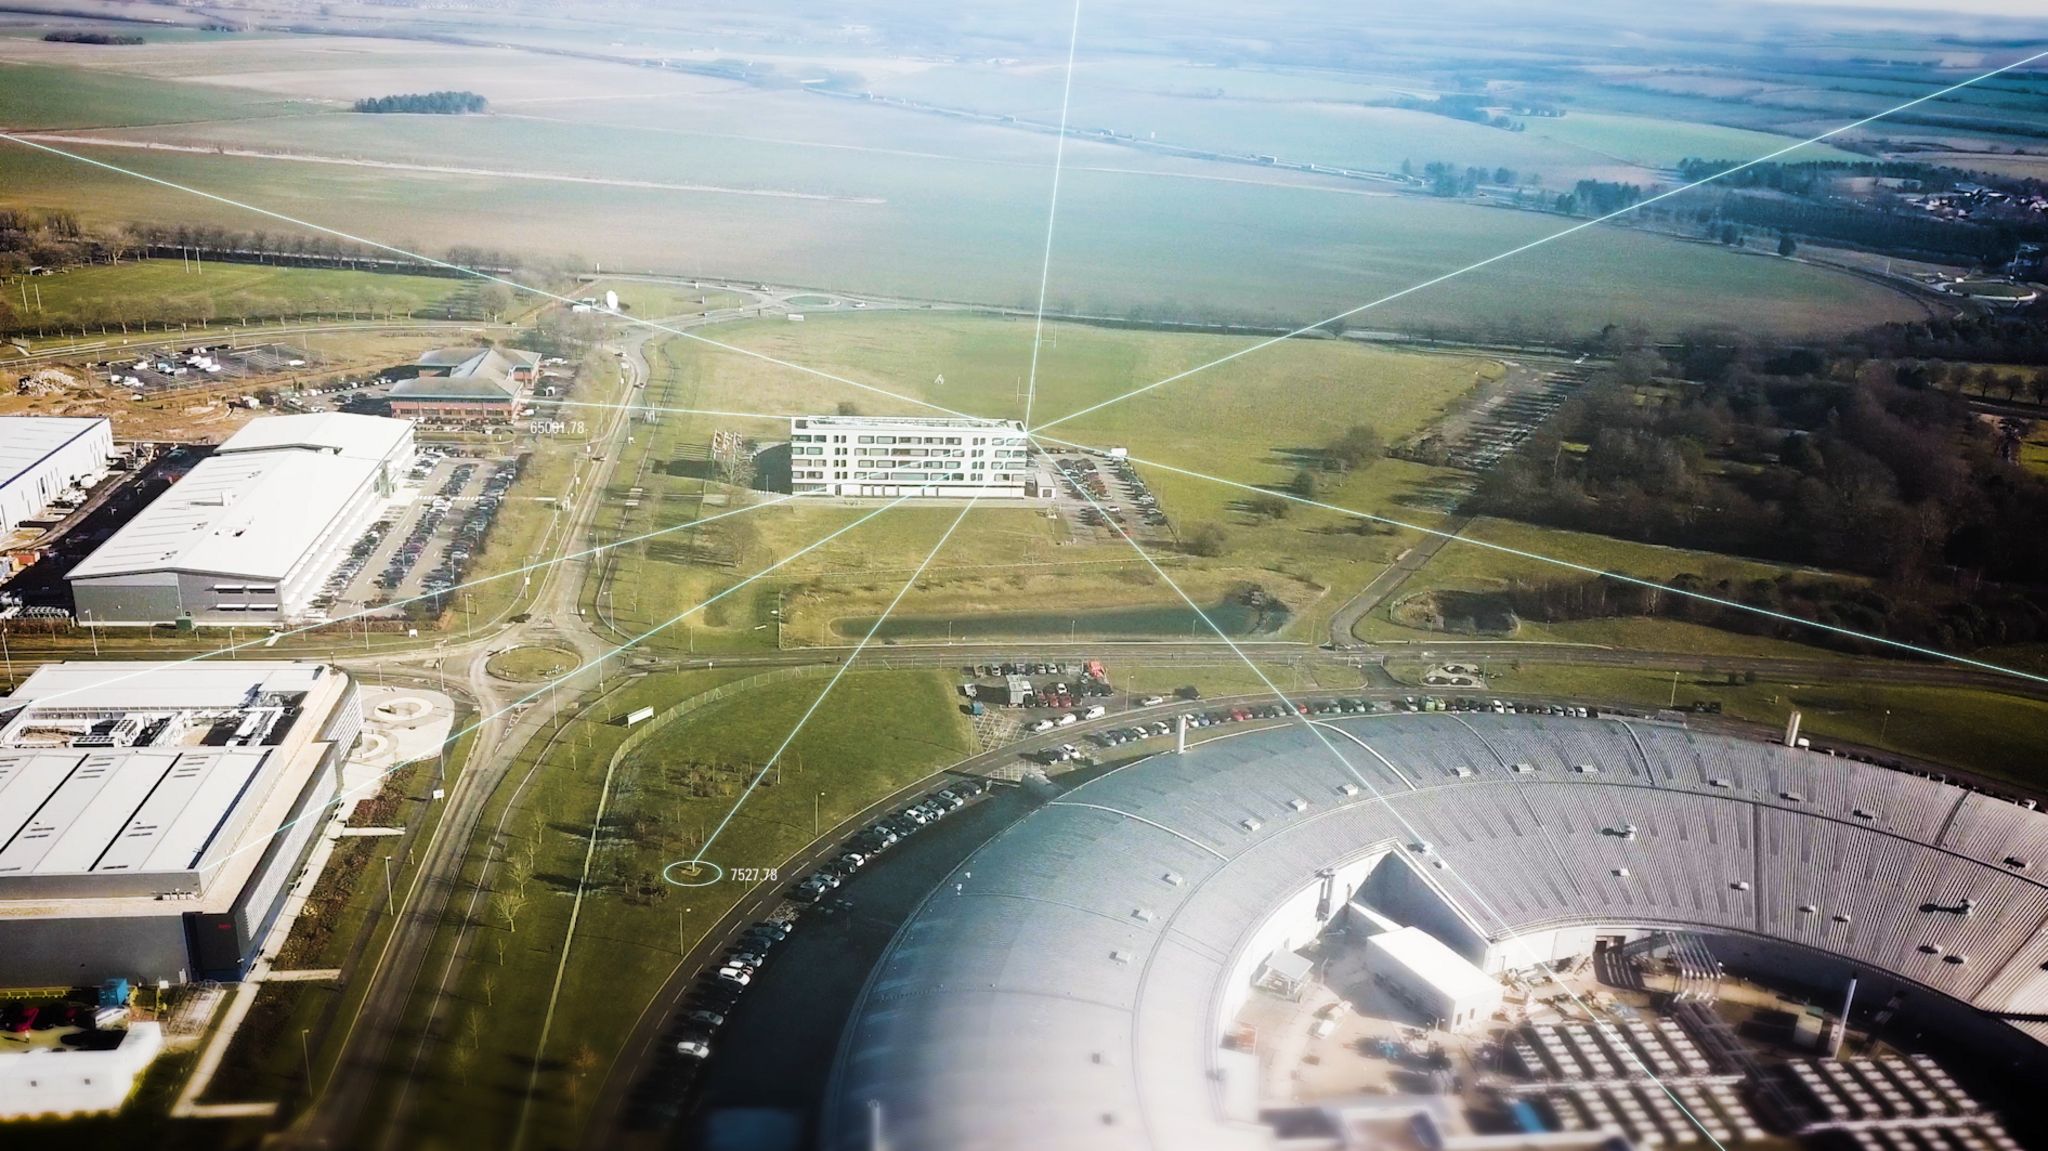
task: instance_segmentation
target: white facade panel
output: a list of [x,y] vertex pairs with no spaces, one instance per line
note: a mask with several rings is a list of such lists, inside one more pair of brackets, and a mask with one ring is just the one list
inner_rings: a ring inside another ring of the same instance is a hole
[[13,531],[24,521],[39,516],[69,490],[89,487],[105,475],[114,448],[110,421],[104,418],[14,416],[0,418],[0,535]]
[[1018,421],[939,418],[834,416],[792,418],[790,440],[792,493],[869,498],[1025,498],[1035,483],[1025,431]]

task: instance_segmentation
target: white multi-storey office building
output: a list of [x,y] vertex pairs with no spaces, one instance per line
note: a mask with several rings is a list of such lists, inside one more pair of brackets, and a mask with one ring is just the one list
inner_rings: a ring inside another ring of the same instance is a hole
[[1027,437],[1019,420],[862,416],[793,417],[790,438],[792,491],[799,495],[1025,498],[1040,495],[1036,473],[1028,461]]

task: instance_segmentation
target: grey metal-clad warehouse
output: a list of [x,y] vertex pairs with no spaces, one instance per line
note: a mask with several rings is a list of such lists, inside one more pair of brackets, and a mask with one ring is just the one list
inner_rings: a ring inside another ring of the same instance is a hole
[[261,944],[315,835],[363,722],[358,691],[348,677],[326,665],[283,661],[210,661],[188,664],[77,663],[46,666],[0,705],[0,985],[90,983],[115,975],[147,980],[239,977]]
[[293,618],[305,610],[330,572],[380,512],[413,457],[413,429],[408,421],[333,413],[274,417],[251,422],[115,533],[68,574],[78,619],[93,624],[160,624],[185,619],[214,624],[261,623]]

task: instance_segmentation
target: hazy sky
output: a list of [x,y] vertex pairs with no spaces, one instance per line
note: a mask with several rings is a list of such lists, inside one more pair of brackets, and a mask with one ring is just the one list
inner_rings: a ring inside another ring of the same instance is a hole
[[1826,0],[1779,0],[1783,2],[1846,8],[1874,8],[1929,11],[1964,12],[1985,15],[2020,17],[2036,16],[2048,23],[2048,2],[2041,0],[1827,0]]

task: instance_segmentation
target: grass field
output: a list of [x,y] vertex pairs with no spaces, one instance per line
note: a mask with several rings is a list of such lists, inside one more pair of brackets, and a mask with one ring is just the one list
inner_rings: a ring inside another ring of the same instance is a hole
[[11,326],[25,329],[94,327],[119,331],[124,324],[137,328],[177,323],[292,317],[370,318],[377,316],[468,318],[475,315],[475,283],[466,279],[340,270],[217,263],[188,264],[179,260],[155,259],[72,269],[55,275],[29,278],[4,287],[15,313]]
[[[1687,157],[1743,161],[1770,154],[1800,142],[1798,137],[1682,120],[1575,111],[1558,118],[1533,118],[1528,121],[1528,134],[1583,148],[1629,163],[1655,169],[1670,169]],[[1784,163],[1797,163],[1852,160],[1864,158],[1826,144],[1809,144],[1781,157]]]
[[[1360,639],[1424,641],[1441,633],[1402,626],[1388,612],[1409,597],[1444,590],[1487,592],[1505,589],[1511,581],[1581,581],[1589,573],[1534,558],[1540,556],[1662,583],[1688,573],[1712,581],[1774,578],[1792,569],[1744,558],[1644,544],[1595,534],[1566,531],[1484,517],[1474,520],[1461,535],[1528,554],[1520,555],[1456,541],[1447,544],[1426,568],[1405,582],[1390,602],[1362,619],[1354,631]],[[1546,624],[1524,621],[1514,639],[1593,643],[1646,650],[1811,654],[1812,648],[1666,620],[1629,618]],[[1828,578],[1855,580],[1829,572]]]
[[[572,1143],[619,1042],[678,955],[755,884],[788,879],[736,878],[699,890],[671,887],[658,878],[666,863],[691,857],[696,843],[732,809],[741,789],[827,682],[822,674],[806,673],[769,682],[728,703],[714,704],[665,729],[617,765],[597,836],[591,886],[586,893],[535,1101],[532,1147]],[[638,705],[669,706],[730,676],[693,673],[655,677],[621,688],[589,715],[569,723],[543,747],[528,748],[512,774],[517,780],[538,755],[544,765],[507,819],[506,866],[500,866],[443,1042],[431,1051],[426,1089],[414,1091],[417,1146],[509,1145],[547,1001],[563,948],[572,895],[583,870],[607,767],[625,729],[609,721]],[[842,681],[792,747],[781,773],[769,777],[730,823],[708,857],[729,869],[774,869],[813,837],[814,801],[818,827],[829,827],[874,799],[970,753],[967,729],[945,680],[935,673],[854,672]]]
[[[1258,484],[1286,484],[1312,453],[1354,420],[1370,420],[1390,441],[1411,433],[1500,367],[1484,357],[1400,353],[1347,341],[1292,341],[1061,427],[1062,434]],[[769,321],[720,328],[720,339],[968,411],[1021,416],[1017,382],[1029,367],[1030,325],[1005,319],[868,313],[820,316],[801,326]],[[999,610],[1179,605],[1179,599],[1119,540],[1077,541],[1069,526],[1023,508],[977,508],[898,610],[905,616],[955,615],[969,621]],[[1168,513],[1182,527],[1211,520],[1227,527],[1232,550],[1215,562],[1168,558],[1190,593],[1206,604],[1248,581],[1262,584],[1296,610],[1295,637],[1314,634],[1332,587],[1359,587],[1398,547],[1391,537],[1356,531],[1333,516],[1304,512],[1274,522],[1247,515],[1236,489],[1162,474],[1152,478]],[[873,614],[888,601],[954,516],[948,508],[905,508],[878,519],[751,597],[743,595],[655,642],[695,650],[827,641],[835,620]],[[636,545],[610,588],[603,611],[625,635],[651,627],[766,562],[852,518],[844,508],[768,508],[707,529],[701,541],[680,535]],[[1041,351],[1038,414],[1068,411],[1243,347],[1243,339],[1059,325]],[[709,433],[720,426],[777,439],[787,425],[677,414],[636,432],[603,513],[602,538],[647,532],[695,517]],[[830,411],[843,398],[865,412],[905,411],[901,402],[791,374],[770,364],[672,340],[664,346],[645,400],[652,405],[777,412]],[[1342,505],[1378,507],[1419,498],[1440,473],[1390,459],[1364,471],[1326,480],[1326,497]],[[640,487],[639,509],[623,508],[629,487]]]
[[0,60],[0,123],[11,130],[100,128],[238,118],[263,118],[304,114],[308,106],[259,92],[241,92],[210,86],[145,81],[139,77],[92,69]]
[[[1016,304],[1034,299],[1050,142],[1033,133],[779,91],[738,90],[706,79],[584,62],[524,60],[525,93],[478,117],[354,116],[292,101],[337,100],[390,84],[409,62],[458,68],[439,48],[383,45],[377,55],[306,51],[297,40],[271,41],[259,56],[246,43],[168,45],[122,61],[151,61],[160,74],[74,68],[52,83],[48,62],[0,67],[0,106],[12,96],[8,78],[33,93],[61,90],[78,71],[95,93],[92,115],[45,126],[116,126],[109,135],[197,150],[187,153],[70,144],[97,159],[400,246],[513,248],[536,260],[734,276],[873,293]],[[1536,238],[1561,222],[1532,214],[1384,195],[1357,184],[1257,167],[1169,157],[1076,139],[1069,150],[1051,300],[1061,309],[1224,315],[1300,324]],[[1508,319],[1565,331],[1592,331],[1612,321],[1659,328],[1724,323],[1764,331],[1832,331],[1918,313],[1876,285],[1811,268],[1614,228],[1594,231],[1375,312],[1373,323],[1454,326]],[[1338,103],[1190,100],[1170,92],[1121,92],[1130,116],[1191,117],[1218,140],[1260,151],[1286,146],[1349,165],[1444,159],[1548,173],[1546,187],[1583,175],[1648,180],[1608,157],[1529,133],[1508,133],[1422,113]],[[276,227],[230,207],[16,147],[0,152],[0,205],[71,210],[101,225],[144,219]],[[187,90],[212,104],[185,117],[159,113]],[[255,150],[274,159],[216,154],[218,148]],[[361,165],[432,165],[437,171]]]

